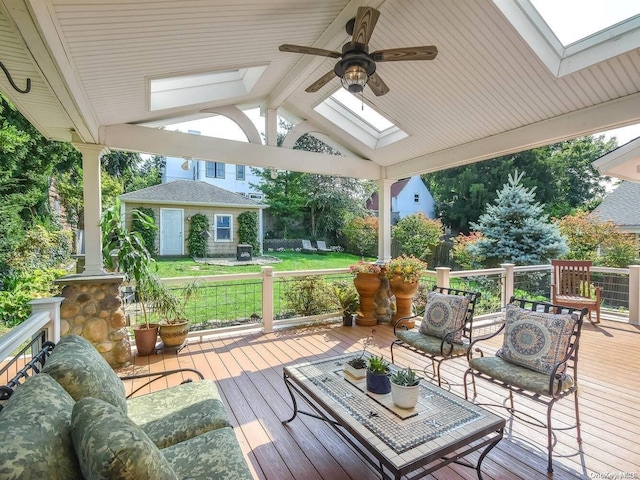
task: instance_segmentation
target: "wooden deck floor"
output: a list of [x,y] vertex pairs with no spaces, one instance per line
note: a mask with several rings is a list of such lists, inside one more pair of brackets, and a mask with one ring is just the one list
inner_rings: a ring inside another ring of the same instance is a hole
[[[307,480],[374,479],[380,477],[329,426],[316,419],[300,416],[285,427],[280,422],[291,415],[291,401],[282,380],[282,366],[359,350],[362,342],[372,331],[367,327],[343,327],[340,323],[282,330],[269,334],[255,333],[216,339],[190,344],[177,355],[170,353],[135,358],[135,369],[156,371],[181,367],[196,367],[208,378],[215,379],[221,391],[237,435],[255,478],[271,480],[303,479]],[[483,462],[484,479],[509,479],[640,478],[640,353],[640,327],[611,321],[604,321],[600,327],[586,323],[582,335],[580,354],[581,413],[583,442],[581,450],[575,439],[575,430],[559,433],[554,458],[554,473],[552,477],[546,474],[546,432],[508,416],[505,437]],[[475,470],[452,464],[436,472],[429,478],[458,480],[476,478]],[[389,346],[393,338],[392,329],[384,324],[376,327],[375,344],[369,350],[389,357]],[[460,359],[443,363],[443,377],[460,384],[467,361]],[[501,401],[505,391],[486,383],[480,383],[478,402]],[[573,401],[569,398],[558,403],[554,409],[556,420],[571,423]],[[409,352],[397,352],[396,364],[425,367],[425,362]],[[516,397],[521,409],[544,418],[542,407]],[[450,391],[463,395],[462,386],[452,386]],[[507,416],[503,408],[490,409],[501,415]]]

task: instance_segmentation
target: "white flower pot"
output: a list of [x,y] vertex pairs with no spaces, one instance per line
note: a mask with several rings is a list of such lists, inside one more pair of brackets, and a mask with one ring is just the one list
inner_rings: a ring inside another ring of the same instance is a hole
[[396,384],[391,381],[391,393],[394,404],[399,407],[405,409],[413,409],[417,404],[419,396],[419,385],[411,386],[405,386]]
[[349,375],[355,379],[360,379],[365,378],[366,374],[366,367],[364,368],[357,369],[345,362],[344,367],[344,371],[349,374]]

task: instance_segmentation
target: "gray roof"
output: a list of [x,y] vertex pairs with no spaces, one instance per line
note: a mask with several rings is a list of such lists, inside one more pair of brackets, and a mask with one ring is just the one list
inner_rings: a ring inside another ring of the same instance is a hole
[[133,192],[122,194],[119,198],[124,202],[157,203],[166,204],[216,205],[260,208],[266,206],[241,195],[201,181],[183,180],[177,180],[171,182],[149,187]]
[[640,226],[640,183],[623,181],[617,188],[607,195],[603,201],[592,213],[593,216],[597,216],[600,220],[606,221],[610,221],[622,227],[636,227]]

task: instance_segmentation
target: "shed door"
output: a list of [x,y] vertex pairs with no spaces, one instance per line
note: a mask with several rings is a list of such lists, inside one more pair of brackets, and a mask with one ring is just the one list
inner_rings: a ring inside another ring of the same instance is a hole
[[183,210],[179,209],[160,209],[160,255],[183,255]]

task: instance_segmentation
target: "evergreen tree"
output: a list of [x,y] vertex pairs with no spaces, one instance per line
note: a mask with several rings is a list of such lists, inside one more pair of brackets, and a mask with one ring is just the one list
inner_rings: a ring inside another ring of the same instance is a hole
[[487,206],[486,213],[482,214],[477,223],[471,223],[472,227],[484,236],[469,247],[470,253],[477,256],[485,256],[488,260],[489,266],[504,262],[514,263],[518,265],[533,265],[561,256],[568,250],[566,240],[561,234],[557,226],[549,221],[549,217],[543,213],[544,207],[535,201],[535,187],[527,188],[520,183],[525,173],[509,175],[509,180],[498,193],[495,204]]

